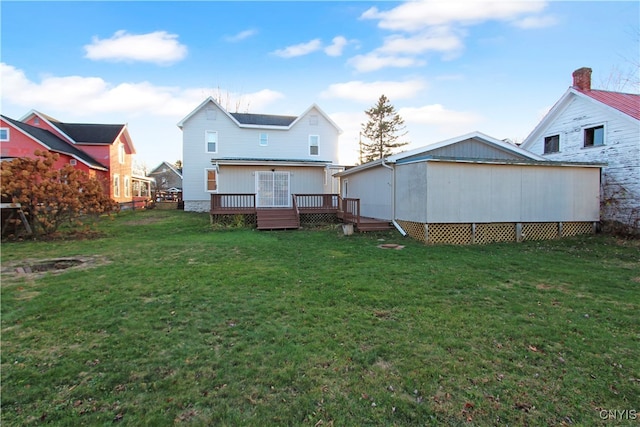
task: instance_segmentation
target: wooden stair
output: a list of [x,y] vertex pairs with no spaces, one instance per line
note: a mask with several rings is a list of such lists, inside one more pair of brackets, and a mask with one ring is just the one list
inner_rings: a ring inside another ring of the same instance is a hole
[[370,218],[361,217],[359,223],[360,224],[355,224],[357,231],[362,232],[380,231],[387,230],[392,228],[392,224],[388,221],[386,221]]
[[300,222],[299,217],[295,209],[289,208],[264,208],[256,210],[257,224],[257,230],[264,230],[289,229],[296,229],[300,228]]

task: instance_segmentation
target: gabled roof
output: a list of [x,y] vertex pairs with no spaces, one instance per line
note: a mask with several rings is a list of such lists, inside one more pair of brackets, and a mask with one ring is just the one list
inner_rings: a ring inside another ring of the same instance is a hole
[[164,167],[168,168],[172,171],[182,179],[182,175],[181,171],[176,168],[172,165],[166,161],[163,161],[163,162],[153,169],[147,174],[148,176],[154,174],[163,172],[160,169]]
[[135,153],[135,148],[128,133],[127,124],[97,124],[75,123],[65,123],[33,109],[20,120],[24,122],[33,115],[37,116],[44,120],[54,127],[72,144],[105,145],[113,144],[121,134],[125,133],[125,137],[133,155]]
[[468,140],[472,140],[495,147],[503,151],[511,153],[517,157],[534,160],[545,160],[544,158],[521,148],[511,143],[494,138],[478,131],[475,131],[470,133],[424,146],[416,149],[396,154],[388,157],[388,161],[393,163],[420,154],[424,155],[444,147],[450,146]]
[[77,143],[82,144],[109,144],[113,143],[124,129],[125,125],[123,124],[84,124],[72,123],[52,122],[52,124],[69,136]]
[[292,116],[244,113],[230,113],[220,106],[220,104],[211,96],[206,99],[197,107],[181,120],[176,125],[182,129],[186,121],[210,103],[215,105],[219,109],[239,127],[250,128],[280,129],[287,130],[294,126],[297,122],[314,108],[328,121],[333,125],[340,134],[342,131],[326,113],[315,104],[313,104],[299,116]]
[[[357,166],[344,171],[335,176],[346,176],[352,173],[381,165],[405,163],[412,161],[420,161],[438,159],[452,160],[457,159],[469,160],[483,162],[487,161],[508,163],[518,161],[513,159],[519,159],[526,162],[538,162],[546,159],[508,142],[494,138],[480,132],[476,131],[470,133],[424,146],[411,150],[403,152]],[[439,156],[437,152],[446,147],[449,147],[459,143],[471,142],[487,145],[507,154],[511,154],[512,159],[492,158],[475,158],[468,156],[454,157],[456,158]]]
[[526,138],[520,146],[527,147],[533,143],[538,138],[538,133],[545,129],[567,107],[571,100],[578,98],[590,103],[594,103],[606,109],[619,116],[635,122],[640,121],[640,95],[596,90],[581,90],[575,87],[570,87],[554,105]]
[[27,135],[51,151],[66,154],[82,162],[91,168],[102,170],[108,169],[89,155],[51,132],[7,117],[3,115],[1,117],[8,123],[23,133]]

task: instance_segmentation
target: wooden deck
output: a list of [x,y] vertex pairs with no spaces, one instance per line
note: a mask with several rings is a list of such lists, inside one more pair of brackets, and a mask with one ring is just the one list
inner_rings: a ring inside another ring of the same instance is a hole
[[291,208],[263,208],[257,207],[255,194],[212,194],[210,214],[212,218],[217,215],[256,215],[257,225],[258,230],[295,229],[300,228],[300,214],[333,214],[344,223],[353,223],[356,231],[361,232],[377,231],[391,229],[393,225],[388,221],[360,216],[360,199],[341,198],[338,194],[298,194],[292,195]]

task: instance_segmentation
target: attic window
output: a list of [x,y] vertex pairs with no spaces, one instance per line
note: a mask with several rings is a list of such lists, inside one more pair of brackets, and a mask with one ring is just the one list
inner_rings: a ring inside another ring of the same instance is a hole
[[217,114],[217,113],[216,109],[212,108],[207,108],[206,111],[206,119],[209,120],[216,120]]
[[120,144],[118,147],[118,155],[120,165],[125,163],[125,148],[123,144]]
[[604,145],[604,126],[599,126],[595,127],[584,129],[584,147],[591,147],[600,146]]
[[311,115],[309,118],[309,124],[312,125],[317,126],[318,124],[318,115]]
[[77,165],[77,160],[75,159],[70,159],[69,164],[73,166]]
[[10,139],[10,129],[8,128],[0,128],[0,142],[8,142]]
[[555,135],[551,136],[545,137],[544,142],[544,154],[553,153],[559,152],[559,135]]
[[34,120],[34,125],[39,125],[40,123],[40,119],[39,117],[35,117]]

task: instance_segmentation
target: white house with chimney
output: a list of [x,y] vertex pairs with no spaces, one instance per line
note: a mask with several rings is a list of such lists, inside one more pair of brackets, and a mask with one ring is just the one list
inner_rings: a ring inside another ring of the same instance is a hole
[[520,146],[549,160],[560,161],[598,162],[607,165],[602,169],[601,184],[601,219],[605,221],[617,221],[637,229],[640,228],[640,95],[591,89],[591,68],[581,68],[573,72],[573,83]]

